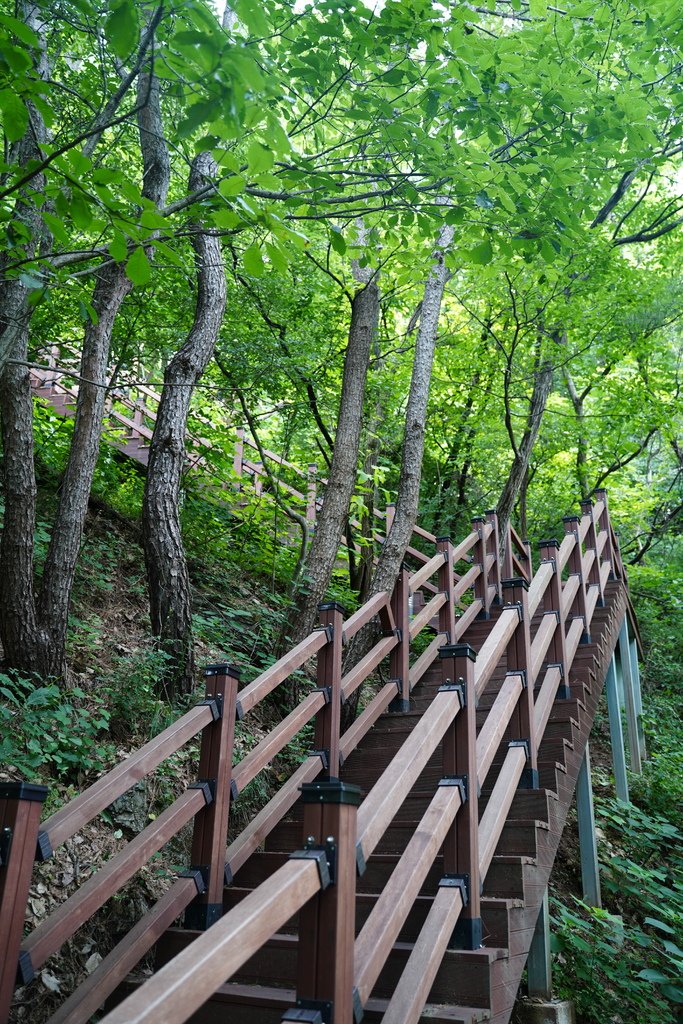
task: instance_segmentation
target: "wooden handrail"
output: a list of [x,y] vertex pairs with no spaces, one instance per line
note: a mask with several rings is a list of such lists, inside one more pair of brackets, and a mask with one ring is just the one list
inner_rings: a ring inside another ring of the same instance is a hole
[[293,806],[299,798],[301,785],[314,780],[324,767],[319,754],[308,756],[290,778],[267,804],[249,823],[236,839],[226,848],[225,863],[231,877],[240,869],[252,853],[262,844],[273,829]]
[[529,613],[531,617],[533,617],[542,601],[553,574],[552,564],[545,562],[540,565],[531,582],[528,593]]
[[194,876],[179,877],[169,889],[100,963],[97,967],[50,1018],[47,1024],[86,1024],[104,1003],[106,999],[125,979],[141,959],[188,906],[197,894],[197,884]]
[[207,783],[197,788],[189,788],[137,836],[112,858],[30,934],[21,947],[29,955],[33,970],[37,969],[101,906],[117,891],[160,849],[209,802],[211,794]]
[[456,691],[439,691],[403,745],[377,781],[361,806],[358,815],[358,842],[366,861],[372,853],[427,762],[436,749],[446,730],[460,710],[460,697]]
[[484,881],[497,846],[528,757],[525,750],[522,746],[511,746],[508,750],[491,795],[480,820],[479,839],[479,849],[480,853],[479,868],[482,882]]
[[531,646],[530,677],[530,685],[534,685],[556,630],[559,624],[556,612],[552,611],[544,614]]
[[502,654],[520,622],[520,616],[518,607],[505,608],[479,651],[475,668],[475,684],[477,696],[480,696],[496,668]]
[[534,710],[534,726],[537,742],[541,742],[557,693],[562,674],[559,666],[554,665],[547,668],[540,691],[536,700]]
[[468,555],[479,538],[478,532],[473,530],[457,545],[453,548],[453,559],[456,563]]
[[42,827],[47,834],[53,851],[70,838],[103,810],[213,721],[212,707],[205,703],[197,705],[139,749],[130,754],[127,758],[78,796],[71,800],[46,820]]
[[461,598],[473,585],[481,572],[481,568],[478,564],[474,564],[455,584],[453,590],[453,599],[455,604],[459,603]]
[[561,542],[557,557],[558,568],[560,572],[563,570],[569,558],[577,543],[576,537],[571,533],[567,533]]
[[286,654],[261,674],[246,687],[238,693],[237,702],[237,710],[238,718],[242,717],[322,648],[327,642],[327,634],[324,629],[318,628]]
[[417,1024],[421,1017],[423,1009],[447,948],[452,939],[455,927],[464,905],[460,888],[440,887],[437,891],[425,921],[395,988],[387,1008],[382,1018],[382,1024]]
[[317,863],[312,860],[290,859],[273,874],[266,884],[260,886],[148,980],[145,985],[131,995],[105,1017],[101,1024],[183,1024],[221,984],[227,980],[291,917],[320,890],[321,884]]
[[[393,623],[390,606],[390,596],[386,591],[382,591],[372,597],[345,621],[343,629],[343,641],[347,642],[375,616],[387,610]],[[389,628],[394,629],[393,625],[389,624]]]
[[410,624],[409,631],[410,639],[413,640],[447,602],[447,595],[444,593],[437,593],[420,611],[413,619]]
[[577,574],[571,574],[568,578],[563,587],[562,598],[562,612],[563,618],[566,618],[573,604],[575,598],[579,591],[580,581]]
[[437,655],[439,649],[448,639],[446,634],[439,633],[425,650],[416,660],[409,670],[409,685],[411,691],[433,663]]
[[477,777],[479,785],[483,785],[496,753],[505,734],[513,712],[523,691],[523,676],[519,673],[512,672],[507,674],[477,738]]
[[391,700],[397,696],[397,688],[395,682],[391,682],[384,685],[349,728],[342,736],[340,742],[340,751],[343,760],[346,760],[377,720],[386,710]]
[[237,796],[256,776],[291,740],[315,715],[325,704],[326,700],[324,692],[317,690],[308,694],[298,706],[264,737],[257,745],[233,770],[233,796]]
[[392,650],[397,646],[399,641],[397,636],[390,636],[382,639],[343,677],[341,686],[343,700],[346,701],[351,695],[368,677],[371,673]]
[[440,847],[462,803],[461,791],[457,786],[449,785],[438,788],[434,796],[356,940],[354,954],[354,979],[362,1005],[366,1003],[388,956]]
[[445,560],[444,552],[439,551],[420,569],[410,576],[409,589],[411,594],[418,590],[443,564]]

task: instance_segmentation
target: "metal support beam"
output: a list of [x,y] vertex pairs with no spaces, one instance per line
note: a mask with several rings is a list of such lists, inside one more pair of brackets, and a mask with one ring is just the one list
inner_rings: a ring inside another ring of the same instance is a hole
[[582,884],[584,899],[591,907],[602,907],[593,799],[589,747],[587,743],[577,780],[576,791],[576,801],[579,837]]
[[646,744],[643,723],[643,713],[641,684],[638,658],[637,643],[634,638],[629,641],[631,666],[634,689],[637,727],[638,735],[638,743],[640,752],[641,760],[645,760],[647,756]]
[[638,732],[635,690],[634,685],[629,641],[627,620],[625,616],[620,630],[618,643],[619,659],[623,682],[624,702],[626,716],[630,757],[630,767],[632,772],[640,774],[642,770]]
[[617,798],[625,802],[630,802],[626,770],[626,765],[623,734],[617,684],[616,661],[613,654],[608,670],[605,683],[607,698],[612,754]]
[[547,1000],[552,999],[552,982],[548,894],[546,889],[539,912],[529,952],[527,963],[527,985],[529,997]]

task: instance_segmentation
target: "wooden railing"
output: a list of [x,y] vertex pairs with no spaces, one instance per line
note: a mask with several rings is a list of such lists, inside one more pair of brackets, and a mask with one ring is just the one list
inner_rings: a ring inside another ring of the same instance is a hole
[[[195,820],[189,868],[52,1018],[51,1024],[85,1021],[183,910],[186,926],[209,930],[106,1018],[108,1024],[126,1021],[184,1021],[288,919],[301,908],[298,996],[339,1005],[335,1019],[350,1024],[352,1010],[366,1002],[439,849],[443,846],[445,876],[387,1011],[387,1021],[417,1021],[440,960],[454,933],[467,949],[481,944],[479,895],[518,785],[538,786],[537,752],[556,697],[568,695],[569,672],[579,644],[590,639],[591,620],[610,576],[624,575],[616,538],[610,524],[605,494],[594,503],[584,503],[581,516],[565,519],[565,537],[541,544],[538,571],[503,579],[496,514],[474,520],[472,531],[458,545],[419,529],[420,543],[432,544],[432,555],[410,548],[416,570],[403,569],[393,594],[378,593],[348,619],[335,603],[320,606],[320,626],[276,663],[238,691],[238,671],[230,666],[215,666],[207,672],[207,699],[39,826],[40,791],[17,784],[0,792],[0,824],[13,831],[12,852],[0,868],[0,910],[11,924],[5,941],[0,1007],[6,1016],[17,963],[25,980],[188,821]],[[18,946],[34,849],[44,858],[187,741],[201,733],[198,781],[119,852]],[[354,939],[355,869],[361,872],[419,776],[440,746],[443,752],[442,779],[358,938]],[[408,711],[411,693],[433,664],[441,662],[442,686],[387,769],[357,809],[359,793],[336,782],[342,765],[384,711]],[[223,888],[294,804],[303,788],[305,797],[304,836],[315,839],[227,915],[221,917]],[[310,723],[314,723],[313,750],[242,833],[226,847],[229,808],[243,790]],[[315,658],[317,682],[271,732],[233,767],[234,725]],[[389,672],[351,727],[341,733],[342,705],[384,663]],[[376,622],[375,643],[359,664],[344,670],[343,648],[364,626]],[[506,674],[477,737],[475,707],[504,659]],[[491,628],[477,652],[461,640],[475,620],[491,617]],[[480,821],[477,794],[484,783],[492,789]],[[432,636],[414,653],[415,641],[427,631]],[[336,852],[324,846],[331,836]]]

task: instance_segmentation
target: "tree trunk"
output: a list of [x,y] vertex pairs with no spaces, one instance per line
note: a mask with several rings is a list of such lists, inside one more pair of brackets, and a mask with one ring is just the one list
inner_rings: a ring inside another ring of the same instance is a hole
[[545,362],[534,372],[534,382],[524,434],[518,446],[496,509],[498,516],[500,537],[505,538],[512,511],[517,501],[527,473],[531,456],[552,386],[553,376],[553,368],[549,362]]
[[371,343],[379,327],[380,293],[376,278],[372,277],[353,297],[348,346],[346,351],[338,419],[333,454],[321,511],[316,522],[316,528],[304,569],[305,581],[296,602],[295,613],[289,624],[289,634],[296,643],[310,632],[316,622],[318,605],[323,598],[329,583],[347,518],[356,481],[365,388]]
[[434,261],[424,289],[410,388],[406,410],[401,467],[394,520],[379,557],[370,590],[371,596],[384,590],[392,592],[417,518],[424,447],[425,427],[434,355],[443,294],[449,275],[446,265],[446,254],[453,240],[454,228],[448,224],[441,231],[434,254]]
[[[143,539],[148,579],[152,628],[169,660],[164,673],[163,692],[167,699],[173,699],[176,694],[189,692],[193,681],[194,661],[192,635],[192,605],[189,575],[182,538],[179,513],[179,497],[185,457],[185,434],[193,389],[211,358],[219,333],[227,299],[226,278],[219,238],[208,232],[197,230],[192,235],[198,286],[194,321],[186,342],[170,361],[164,375],[164,384],[151,443],[143,506]],[[217,167],[209,153],[200,153],[193,162],[189,182],[190,193],[216,179]]]
[[588,442],[586,433],[584,397],[578,393],[569,369],[566,366],[563,372],[568,392],[576,417],[578,429],[576,463],[576,474],[582,499],[588,498],[590,491],[588,475]]
[[38,603],[38,616],[41,629],[45,634],[50,675],[63,676],[65,669],[65,642],[71,593],[95,467],[99,451],[105,411],[109,356],[114,323],[122,304],[132,287],[122,264],[110,264],[100,269],[93,297],[93,304],[97,322],[86,329],[80,367],[81,378],[78,395],[74,432],[68,461],[61,485],[61,496],[44,568]]

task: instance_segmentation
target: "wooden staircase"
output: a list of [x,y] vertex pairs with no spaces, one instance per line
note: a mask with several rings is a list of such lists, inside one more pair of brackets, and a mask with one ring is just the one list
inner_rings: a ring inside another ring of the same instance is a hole
[[[582,647],[575,658],[570,698],[556,699],[539,753],[540,788],[517,790],[484,884],[481,904],[484,944],[479,950],[447,950],[419,1021],[442,1024],[475,1024],[480,1021],[507,1024],[514,1005],[543,896],[547,886],[610,659],[626,609],[625,590],[620,582],[607,584],[604,607],[596,609],[591,627],[591,643]],[[235,1024],[268,1024],[280,1021],[283,1011],[296,1005],[297,923],[296,915],[249,960],[234,979],[223,985],[191,1020],[197,1024],[218,1024],[227,1018]],[[363,927],[429,803],[442,771],[442,751],[439,747],[406,799],[357,882],[356,933]],[[341,778],[368,792],[395,756],[442,684],[440,667],[435,665],[413,691],[409,713],[383,715],[342,767]],[[380,1021],[431,906],[443,869],[443,858],[438,856],[403,927],[365,1009],[365,1019]],[[224,912],[231,910],[274,873],[303,842],[302,806],[298,806],[269,836],[264,851],[253,855],[225,891]],[[180,928],[169,930],[157,946],[156,967],[163,966],[196,938],[197,934]],[[481,726],[506,674],[504,657],[482,695],[478,717]],[[491,632],[491,620],[475,622],[462,639],[478,651]],[[480,796],[480,813],[485,809],[502,759],[493,762],[490,781]]]
[[[417,568],[403,571],[393,594],[378,594],[348,619],[337,605],[321,605],[321,627],[242,689],[234,666],[214,666],[207,674],[207,699],[42,824],[33,812],[36,786],[0,793],[0,822],[15,830],[14,846],[28,854],[37,846],[45,857],[192,736],[202,733],[199,780],[25,939],[19,952],[20,975],[24,981],[159,848],[187,822],[194,820],[191,866],[50,1020],[50,1024],[84,1024],[109,996],[108,1024],[179,1024],[184,1021],[259,1024],[281,1020],[344,1024],[381,1020],[386,1024],[509,1022],[607,670],[625,616],[632,618],[624,572],[604,493],[565,523],[564,540],[542,544],[538,571],[502,580],[524,569],[524,545],[512,534],[502,561],[495,514],[474,522],[472,532],[457,545],[419,530],[420,542],[437,546],[433,556],[411,549]],[[239,836],[225,847],[229,807],[246,786],[308,722],[316,722],[312,752]],[[315,656],[318,685],[241,761],[233,766],[234,724]],[[0,908],[13,914],[0,986],[0,1011],[7,1011],[31,865],[16,858],[0,866]],[[341,706],[378,667],[387,673],[352,726],[341,733]],[[373,622],[379,635],[358,665],[342,674],[342,646]],[[124,980],[129,970],[156,942],[155,975],[142,986]],[[168,927],[185,911],[184,927]]]

